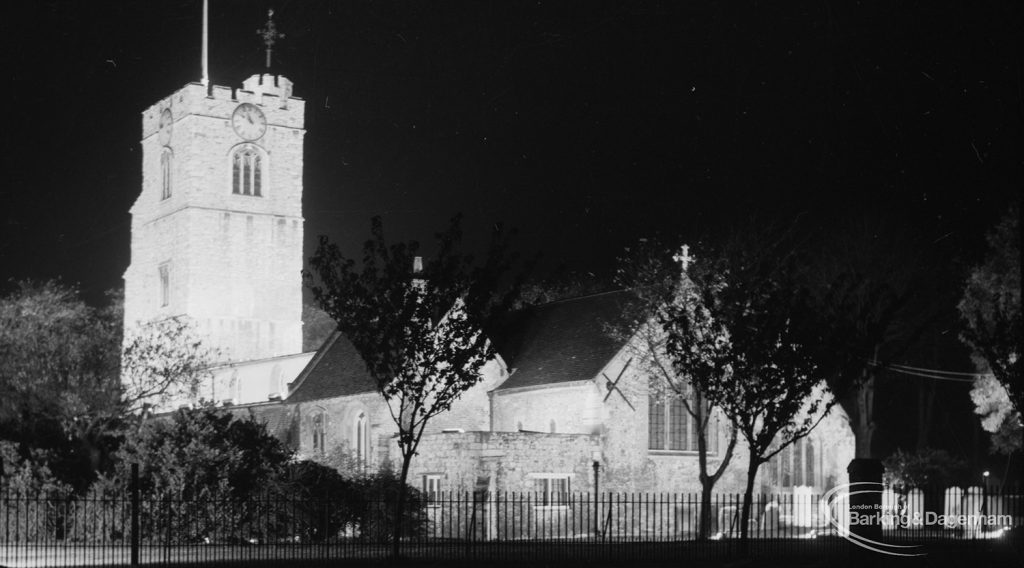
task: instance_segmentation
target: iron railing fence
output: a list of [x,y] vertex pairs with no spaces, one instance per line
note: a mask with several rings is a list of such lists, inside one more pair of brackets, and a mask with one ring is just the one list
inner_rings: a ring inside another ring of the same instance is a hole
[[743,552],[761,556],[845,553],[851,546],[843,536],[856,515],[877,514],[884,543],[909,545],[935,543],[965,545],[996,540],[1018,544],[1024,523],[1024,498],[1019,492],[952,490],[883,495],[881,511],[849,511],[843,500],[805,492],[754,496],[746,550],[739,543],[742,494],[713,494],[706,534],[701,533],[701,495],[697,493],[431,493],[414,509],[398,516],[394,502],[363,496],[357,500],[328,495],[315,499],[289,499],[271,496],[242,500],[226,498],[191,500],[130,494],[113,498],[52,498],[10,493],[0,495],[0,566],[56,566],[215,563],[225,561],[332,561],[338,559],[382,559],[391,555],[395,525],[401,523],[400,551],[404,556],[442,560],[596,560],[600,559],[661,560],[728,558]]

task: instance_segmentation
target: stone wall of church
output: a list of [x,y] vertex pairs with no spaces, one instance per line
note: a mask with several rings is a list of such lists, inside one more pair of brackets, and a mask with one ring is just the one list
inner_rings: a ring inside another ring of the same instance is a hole
[[481,372],[481,381],[462,394],[453,404],[449,411],[436,417],[429,422],[427,432],[439,432],[445,429],[459,429],[465,431],[485,431],[490,429],[490,401],[488,393],[508,377],[503,364],[496,359],[486,363]]
[[[303,255],[302,183],[304,102],[290,97],[291,82],[256,75],[246,82],[251,91],[214,87],[208,95],[205,86],[190,84],[142,112],[142,190],[132,209],[132,260],[126,273],[125,324],[183,313],[193,318],[223,360],[240,361],[301,352],[301,274]],[[254,146],[262,155],[261,197],[238,195],[232,193],[232,153],[242,145]],[[268,128],[260,139],[246,143],[233,131],[230,121],[234,109],[244,101],[258,105],[267,117]],[[166,263],[171,269],[171,306],[161,307],[159,266]],[[174,124],[166,147],[157,134],[160,116],[165,109],[171,112]],[[163,199],[161,155],[171,153],[171,196]]]
[[[300,458],[318,459],[329,453],[345,452],[354,457],[355,448],[355,424],[360,413],[366,413],[369,429],[369,461],[366,465],[367,471],[374,471],[389,461],[392,448],[398,449],[395,438],[397,428],[383,399],[375,392],[296,404],[299,414],[299,428],[297,453]],[[324,419],[325,451],[314,449],[313,435],[315,419],[320,414]]]
[[[421,486],[424,475],[441,475],[441,491],[472,491],[481,476],[490,479],[489,491],[532,492],[537,489],[536,478],[548,474],[570,476],[571,491],[592,491],[593,456],[600,446],[600,439],[594,435],[505,432],[466,432],[462,433],[438,433],[424,436],[417,456],[412,460],[409,481],[415,486]],[[392,459],[395,464],[401,463],[396,448]]]
[[[618,384],[623,394],[613,393],[603,405],[602,431],[605,467],[610,490],[623,491],[695,492],[700,491],[698,453],[649,449],[649,388],[647,375],[628,369]],[[821,452],[815,488],[822,491],[831,489],[830,483],[846,483],[846,467],[853,456],[853,433],[841,408],[836,406],[811,435]],[[739,493],[745,490],[748,450],[745,441],[739,436],[732,458],[723,476],[716,485],[715,491],[722,493]],[[728,420],[719,414],[716,418],[719,454],[709,457],[709,472],[717,468],[728,441]],[[769,479],[769,469],[763,465],[755,482],[755,488],[771,492],[789,492],[793,488]],[[617,376],[629,355],[624,354],[609,363],[605,373],[609,376]]]
[[493,421],[495,431],[514,432],[521,429],[536,432],[586,434],[600,433],[600,416],[601,398],[594,381],[587,380],[520,390],[494,391],[492,395]]

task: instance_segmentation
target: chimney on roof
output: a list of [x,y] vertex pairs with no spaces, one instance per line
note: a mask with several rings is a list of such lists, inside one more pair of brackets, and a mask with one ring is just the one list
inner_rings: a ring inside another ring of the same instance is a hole
[[423,262],[421,256],[415,256],[413,262],[413,274],[420,274],[423,270]]

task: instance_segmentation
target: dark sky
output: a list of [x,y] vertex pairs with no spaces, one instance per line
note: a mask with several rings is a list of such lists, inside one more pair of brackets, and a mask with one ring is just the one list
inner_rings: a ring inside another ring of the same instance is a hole
[[[278,26],[287,36],[275,50],[276,69],[296,81],[296,95],[307,100],[305,166],[306,255],[311,254],[317,234],[327,233],[354,252],[367,233],[369,216],[380,213],[396,237],[427,238],[457,212],[464,212],[473,236],[498,221],[520,228],[519,246],[583,271],[605,271],[627,242],[650,233],[692,238],[750,212],[786,217],[805,211],[825,225],[856,210],[881,211],[971,250],[1022,181],[1021,2],[555,2],[337,2],[286,0],[274,4]],[[3,27],[5,69],[0,274],[6,279],[61,277],[94,296],[118,283],[129,260],[129,207],[140,190],[140,111],[199,76],[201,1],[147,2],[29,2],[4,10]],[[255,31],[265,20],[265,2],[211,0],[211,79],[233,87],[262,67],[263,50]]]

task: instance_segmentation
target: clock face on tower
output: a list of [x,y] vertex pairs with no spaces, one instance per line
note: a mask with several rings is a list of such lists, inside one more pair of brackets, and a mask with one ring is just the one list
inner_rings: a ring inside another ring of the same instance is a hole
[[231,123],[234,130],[241,138],[247,141],[252,141],[261,138],[266,131],[267,125],[266,117],[263,112],[256,106],[250,103],[242,103],[235,110],[231,119]]
[[173,117],[170,109],[164,109],[160,116],[158,130],[158,137],[161,145],[167,145],[170,140],[173,126]]

